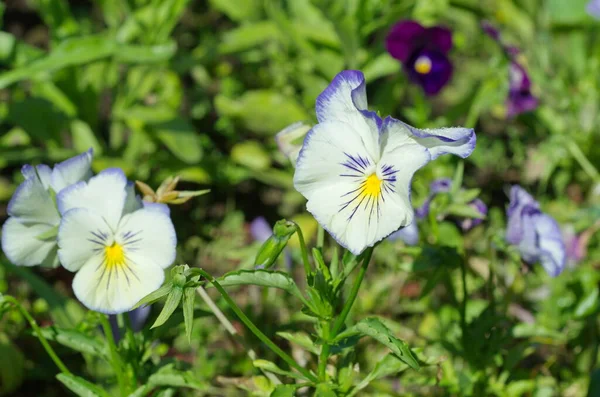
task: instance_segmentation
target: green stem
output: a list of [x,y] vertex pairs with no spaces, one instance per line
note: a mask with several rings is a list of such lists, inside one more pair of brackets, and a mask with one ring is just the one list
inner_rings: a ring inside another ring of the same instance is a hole
[[4,301],[12,303],[21,313],[26,319],[37,337],[47,353],[62,373],[68,375],[72,374],[65,365],[55,352],[46,339],[43,335],[40,328],[35,320],[22,306],[14,297],[10,296],[2,296]]
[[126,386],[123,377],[124,374],[122,370],[121,359],[114,340],[114,335],[107,316],[103,314],[99,314],[100,321],[104,331],[106,341],[108,345],[111,356],[111,364],[116,375],[121,395],[126,397],[127,393]]
[[306,244],[304,238],[303,234],[299,225],[294,222],[294,223],[296,227],[296,232],[297,232],[301,250],[303,263],[305,270],[306,276],[308,277],[312,272],[310,265],[308,252]]
[[117,315],[119,328],[122,330],[125,330],[125,337],[128,342],[130,348],[134,353],[135,358],[131,363],[133,371],[133,385],[137,388],[138,380],[138,375],[140,372],[138,358],[140,354],[130,318],[128,313],[121,313]]
[[351,309],[358,294],[359,289],[365,276],[368,265],[370,261],[373,250],[373,248],[371,247],[365,252],[361,268],[356,278],[353,286],[349,296],[344,306],[340,315],[336,320],[333,327],[332,333],[332,337],[335,338],[341,329],[344,324],[347,317]]
[[325,238],[324,228],[320,225],[318,226],[317,237],[317,248],[322,249],[324,245],[324,236]]
[[[247,356],[253,361],[257,360],[258,357],[255,351],[247,345],[245,341],[241,338],[233,325],[214,302],[203,287],[199,286],[196,290],[198,294],[207,305],[219,321],[231,336],[239,343],[246,348]],[[281,384],[281,381],[272,373],[264,371],[263,372],[275,385]]]
[[466,314],[468,294],[467,290],[466,271],[466,265],[464,260],[461,260],[461,273],[462,287],[463,297],[461,305],[461,325],[463,337],[464,338],[466,334],[466,326],[467,328],[466,319]]
[[574,158],[593,181],[598,182],[600,179],[600,174],[594,166],[588,159],[578,145],[572,140],[567,140],[567,146],[571,154]]
[[214,287],[218,290],[234,312],[243,323],[265,344],[291,367],[295,369],[303,375],[307,379],[315,383],[319,380],[309,371],[298,364],[295,360],[282,350],[254,325],[250,319],[246,316],[224,289],[210,274],[199,268],[194,268],[192,271],[201,275],[214,285]]
[[[324,342],[319,357],[318,368],[318,372],[319,378],[322,382],[326,382],[326,369],[330,351],[330,346],[328,342]],[[330,340],[330,325],[328,321],[322,321],[321,325],[322,331],[322,340],[326,341]]]

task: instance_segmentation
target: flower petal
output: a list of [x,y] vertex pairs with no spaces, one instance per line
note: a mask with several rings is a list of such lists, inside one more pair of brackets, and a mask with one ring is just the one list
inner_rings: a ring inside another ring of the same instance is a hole
[[293,166],[295,165],[305,137],[311,127],[301,122],[297,122],[287,127],[276,134],[275,139],[280,152],[281,152],[289,159]]
[[426,34],[427,38],[427,45],[434,48],[439,51],[443,53],[448,53],[451,49],[453,44],[452,37],[452,32],[448,28],[440,26],[435,26],[433,27],[427,28]]
[[126,188],[127,180],[122,170],[114,168],[110,168],[103,171],[90,179],[87,183],[82,181],[63,189],[57,196],[58,209],[63,216],[68,210],[75,208],[86,208],[92,210],[103,218],[114,232],[116,229],[124,208],[127,194]]
[[33,266],[40,265],[54,267],[58,265],[56,253],[57,248],[55,240],[41,240],[36,237],[50,230],[53,227],[43,224],[26,224],[13,217],[9,217],[4,224],[2,228],[2,250],[11,263],[20,266]]
[[250,227],[250,233],[252,237],[255,241],[263,242],[267,240],[273,233],[272,227],[269,224],[264,217],[261,216],[256,218],[251,222]]
[[113,233],[110,228],[102,217],[91,210],[83,208],[73,208],[65,213],[59,226],[58,239],[58,244],[59,248],[58,253],[61,264],[68,270],[73,272],[78,270],[93,256],[104,255],[104,248],[111,245],[114,241]]
[[144,207],[144,203],[140,197],[136,194],[135,189],[135,185],[132,181],[128,181],[125,189],[126,191],[126,195],[125,202],[122,214],[126,214],[131,213],[135,211]]
[[391,56],[403,62],[407,62],[410,57],[416,49],[415,47],[421,45],[419,37],[423,35],[426,30],[425,28],[415,21],[408,20],[399,22],[392,27],[386,38],[386,46],[387,50]]
[[[452,64],[447,56],[437,51],[424,50],[416,54],[407,65],[408,69],[408,73],[412,81],[420,85],[427,95],[436,95],[450,80],[452,76],[453,70]],[[431,68],[429,72],[423,74],[418,72],[415,67],[415,62],[422,57],[427,58],[431,64]]]
[[566,250],[558,224],[551,216],[542,213],[534,217],[534,225],[537,236],[538,244],[540,252],[540,256],[539,260],[546,271],[550,276],[555,277],[559,275],[564,269],[566,262]]
[[162,213],[168,216],[170,216],[170,209],[168,205],[163,203],[159,203],[149,202],[144,201],[143,204],[143,208],[153,211],[163,212]]
[[417,224],[414,219],[410,224],[406,226],[391,234],[386,240],[395,241],[399,239],[402,240],[405,244],[413,246],[418,244],[419,240],[419,232]]
[[51,180],[51,185],[55,192],[59,192],[66,187],[80,181],[87,180],[92,176],[91,164],[93,155],[93,149],[90,149],[86,152],[57,164],[52,171]]
[[398,121],[406,126],[417,143],[427,148],[431,156],[432,161],[441,155],[446,154],[453,154],[463,158],[468,157],[474,150],[476,142],[476,137],[473,129],[459,127],[431,129],[418,129],[400,121]]
[[88,308],[100,312],[110,314],[116,314],[129,311],[143,297],[159,288],[164,280],[164,271],[152,262],[138,263],[127,259],[125,264],[111,267],[106,266],[103,256],[94,256],[88,260],[76,274],[73,281],[73,290],[77,298]]
[[8,204],[7,213],[11,216],[18,217],[22,223],[41,223],[54,226],[57,225],[60,219],[58,212],[52,199],[38,176],[35,168],[29,165],[25,165],[22,169],[22,173],[27,179],[19,185]]
[[510,202],[507,211],[508,220],[507,221],[506,240],[511,244],[518,245],[523,238],[524,232],[524,226],[523,221],[524,211],[531,213],[536,211],[539,212],[539,205],[531,195],[518,185],[511,186],[510,195]]
[[139,263],[152,263],[162,268],[166,268],[172,264],[176,256],[176,246],[177,242],[175,230],[169,215],[162,211],[145,208],[124,216],[119,225],[116,235],[116,241],[123,246],[126,256]]

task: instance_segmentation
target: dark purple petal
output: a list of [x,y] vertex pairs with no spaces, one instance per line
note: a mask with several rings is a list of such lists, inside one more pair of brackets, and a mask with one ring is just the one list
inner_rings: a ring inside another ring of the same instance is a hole
[[481,22],[481,26],[484,32],[489,36],[496,41],[500,43],[500,35],[499,30],[488,21],[486,20],[485,20]]
[[250,233],[252,237],[255,241],[263,242],[267,240],[272,234],[272,229],[271,227],[264,217],[257,217],[251,222],[250,227]]
[[435,194],[445,192],[449,192],[452,186],[452,180],[449,178],[441,178],[434,180],[430,185],[430,189],[431,193]]
[[[421,86],[427,95],[435,95],[448,83],[452,75],[453,67],[447,56],[441,52],[428,50],[423,50],[413,56],[406,66],[408,74],[411,80]],[[424,59],[430,60],[430,69],[426,73],[418,70],[419,63]]]
[[445,54],[451,50],[453,44],[452,39],[452,32],[447,28],[439,26],[435,26],[426,29],[426,46],[429,48],[435,48],[436,50]]
[[510,63],[509,74],[509,93],[506,101],[507,115],[509,118],[525,112],[533,110],[538,106],[538,100],[531,92],[531,82],[528,74],[524,67],[514,61]]
[[[151,306],[143,306],[126,313],[129,317],[131,325],[133,332],[138,332],[143,329],[151,310]],[[109,320],[115,342],[118,344],[122,337],[120,334],[117,319],[117,315],[109,315]]]
[[399,22],[392,27],[386,39],[386,46],[387,50],[391,56],[403,62],[403,63],[407,62],[416,49],[423,44],[421,42],[426,29],[417,22],[409,20]]
[[[465,218],[460,223],[461,228],[465,231],[469,230],[474,227],[482,223],[484,219],[474,218]],[[488,210],[487,206],[483,201],[479,199],[475,199],[469,203],[469,206],[473,208],[478,211],[482,215],[487,215]]]
[[592,0],[587,4],[586,9],[587,13],[593,17],[600,19],[600,0]]

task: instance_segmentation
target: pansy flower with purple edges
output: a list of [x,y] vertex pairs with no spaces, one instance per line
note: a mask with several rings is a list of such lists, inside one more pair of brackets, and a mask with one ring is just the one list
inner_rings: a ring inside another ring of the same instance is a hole
[[86,182],[79,182],[61,191],[57,197],[58,210],[62,216],[58,232],[58,255],[62,266],[76,274],[73,280],[73,289],[77,299],[90,309],[109,314],[128,312],[140,299],[159,288],[164,280],[164,270],[174,262],[176,253],[176,234],[166,205],[155,203],[146,206],[135,195],[122,170],[114,168],[104,170]]
[[389,54],[393,57],[401,61],[411,81],[421,86],[427,95],[435,95],[447,84],[452,75],[453,67],[448,57],[448,53],[452,47],[452,34],[449,29],[438,26],[427,28],[412,20],[407,20],[396,23],[390,30],[386,39],[386,47]]
[[553,277],[557,276],[563,271],[566,261],[566,251],[561,232],[557,223],[552,217],[541,212],[539,204],[522,188],[516,185],[511,188],[509,206],[507,210],[508,222],[506,234],[507,243],[517,246],[523,260],[528,263],[532,264],[540,262],[548,274]]
[[383,120],[375,113],[367,110],[366,84],[363,72],[353,70],[340,72],[318,97],[316,103],[317,124],[308,132],[297,161],[293,186],[308,200],[307,208],[321,225],[344,247],[356,255],[401,228],[411,224],[414,214],[410,198],[410,185],[414,173],[429,162],[444,154],[449,153],[465,158],[474,150],[476,139],[473,129],[461,128],[446,128],[421,130],[388,116]]
[[[441,178],[433,181],[430,185],[430,191],[429,195],[421,207],[416,209],[415,213],[418,218],[426,218],[429,214],[431,202],[438,194],[450,192],[452,185],[452,180],[449,178]],[[483,219],[475,218],[467,218],[460,220],[459,224],[463,231],[466,231],[482,223]],[[479,199],[475,199],[467,204],[484,216],[487,215],[488,210],[486,204]]]
[[65,188],[77,182],[87,180],[92,176],[91,165],[93,154],[91,149],[86,152],[57,164],[52,168],[43,164],[36,166],[24,165],[21,171],[25,179],[17,188],[8,205],[7,212],[9,216],[2,228],[2,250],[8,259],[14,264],[20,266],[32,266],[39,265],[51,267],[58,267],[56,235],[60,220],[60,216],[53,198]]
[[507,45],[502,40],[499,32],[492,24],[484,20],[481,24],[483,30],[487,34],[499,44],[510,61],[509,68],[509,88],[508,95],[505,102],[506,110],[506,116],[512,118],[520,114],[534,110],[538,107],[539,101],[531,92],[531,81],[528,73],[524,67],[516,60],[519,51],[516,47]]
[[600,0],[592,0],[586,5],[586,10],[589,15],[598,19],[600,19]]

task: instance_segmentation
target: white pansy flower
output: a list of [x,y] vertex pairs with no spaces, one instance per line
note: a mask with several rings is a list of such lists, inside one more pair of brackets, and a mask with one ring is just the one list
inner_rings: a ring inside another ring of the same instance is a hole
[[63,217],[58,232],[59,258],[62,266],[76,274],[73,281],[73,289],[76,296],[86,307],[103,313],[114,314],[128,311],[143,297],[159,288],[164,280],[164,269],[174,262],[176,251],[176,237],[167,206],[162,204],[143,205],[141,201],[133,192],[133,185],[128,183],[121,169],[106,169],[86,182],[77,183],[63,190],[57,197],[58,208]]
[[275,139],[280,152],[284,154],[289,159],[293,166],[295,166],[299,154],[302,147],[303,140],[311,127],[301,122],[297,122],[290,125],[276,134]]
[[295,188],[308,199],[307,208],[324,228],[343,246],[356,255],[400,228],[408,225],[413,221],[414,213],[410,199],[410,187],[413,174],[430,161],[445,153],[450,153],[466,158],[475,148],[475,135],[472,129],[460,128],[447,128],[427,130],[417,129],[391,117],[382,120],[373,112],[368,111],[364,75],[358,71],[343,71],[336,76],[332,82],[317,98],[316,109],[318,122],[307,135],[297,161],[294,182]]
[[21,266],[31,266],[40,265],[54,267],[58,266],[56,235],[56,230],[60,221],[60,216],[54,201],[54,195],[58,193],[71,184],[88,179],[92,176],[91,165],[93,154],[91,150],[55,165],[53,169],[46,165],[33,166],[29,165],[24,165],[21,171],[26,180],[18,186],[8,205],[7,212],[9,216],[2,229],[2,251],[13,264]]

